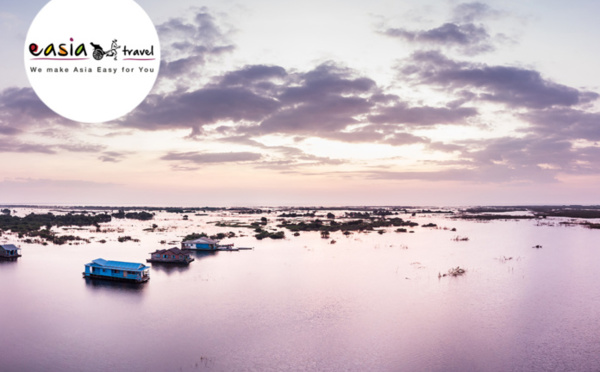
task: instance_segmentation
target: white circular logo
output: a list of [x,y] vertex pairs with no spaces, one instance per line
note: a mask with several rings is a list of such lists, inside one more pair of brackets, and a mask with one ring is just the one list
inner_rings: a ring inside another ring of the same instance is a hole
[[38,96],[47,106],[58,114],[74,121],[93,123],[109,121],[127,114],[143,101],[154,85],[160,65],[160,46],[155,27],[143,9],[132,0],[52,0],[39,12],[30,27],[26,39],[24,57],[26,70],[30,84]]

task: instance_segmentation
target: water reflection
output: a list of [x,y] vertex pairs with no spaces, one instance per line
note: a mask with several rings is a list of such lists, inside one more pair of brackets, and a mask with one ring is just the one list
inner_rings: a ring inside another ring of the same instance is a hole
[[87,287],[93,290],[113,290],[127,292],[137,293],[141,294],[145,287],[147,282],[146,283],[126,282],[113,281],[109,280],[95,278],[91,278],[85,277],[84,279]]
[[9,258],[5,257],[0,257],[0,265],[5,264],[11,264],[18,261],[18,257],[13,257]]
[[188,250],[190,251],[185,251],[190,254],[190,256],[195,258],[197,260],[195,261],[202,259],[216,256],[218,252],[219,251],[206,251]]
[[[475,222],[423,216],[416,219],[421,225],[430,223],[457,228],[457,232],[417,227],[414,234],[399,234],[388,228],[385,234],[332,232],[330,239],[322,239],[318,232],[304,232],[298,237],[277,241],[239,238],[235,246],[257,245],[255,251],[227,253],[200,251],[187,251],[196,260],[187,266],[151,264],[151,279],[146,285],[91,279],[79,283],[82,266],[90,257],[112,257],[137,263],[158,240],[175,241],[177,236],[198,231],[198,223],[209,234],[226,230],[206,223],[215,219],[214,214],[191,225],[184,221],[163,236],[144,231],[148,222],[113,221],[111,227],[125,227],[128,234],[142,237],[142,243],[91,244],[85,249],[67,246],[31,247],[22,263],[0,262],[0,282],[7,284],[0,295],[1,371],[82,371],[124,370],[139,371],[316,371],[424,371],[487,370],[502,371],[595,370],[600,363],[600,323],[594,321],[600,313],[600,284],[596,279],[600,252],[591,242],[598,240],[598,230],[541,226],[532,221],[508,222]],[[468,270],[462,277],[438,277],[457,265]],[[108,241],[117,242],[118,232],[105,235]],[[468,236],[469,241],[455,241],[455,235]],[[158,215],[158,224],[172,222]],[[543,249],[530,248],[538,243]]]
[[187,264],[168,263],[156,262],[152,262],[151,265],[152,270],[160,271],[170,275],[174,273],[182,273],[188,271],[193,263]]

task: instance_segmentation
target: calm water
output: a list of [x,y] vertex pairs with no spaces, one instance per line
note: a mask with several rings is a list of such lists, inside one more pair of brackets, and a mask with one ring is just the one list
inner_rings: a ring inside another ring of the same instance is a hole
[[[261,216],[191,216],[189,221],[181,221],[180,215],[162,213],[149,223],[127,220],[112,222],[109,227],[125,229],[121,232],[94,233],[82,230],[63,230],[71,234],[95,238],[90,244],[51,246],[20,243],[23,255],[17,262],[0,262],[0,371],[461,371],[600,371],[600,231],[579,227],[539,226],[536,221],[497,221],[489,223],[450,220],[440,216],[422,216],[412,219],[421,224],[432,222],[458,231],[415,227],[415,233],[356,234],[346,237],[337,232],[327,241],[317,233],[303,233],[297,238],[286,231],[287,240],[279,241],[241,237],[228,240],[239,246],[254,246],[255,250],[198,255],[186,269],[152,265],[150,282],[142,285],[128,285],[82,279],[84,264],[96,258],[144,262],[149,252],[162,247],[160,240],[178,241],[189,232],[250,231],[231,228],[218,228],[206,223],[223,219],[256,220]],[[438,274],[459,265],[468,271],[464,276],[438,278]],[[130,235],[141,242],[117,243],[117,236]],[[154,222],[165,231],[143,232]],[[451,241],[457,235],[469,237],[469,241]],[[0,240],[16,242],[5,235]],[[531,248],[540,243],[543,249]]]

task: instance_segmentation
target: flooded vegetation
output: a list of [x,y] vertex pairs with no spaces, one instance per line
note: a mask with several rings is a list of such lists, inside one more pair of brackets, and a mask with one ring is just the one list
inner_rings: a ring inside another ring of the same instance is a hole
[[[1,348],[5,351],[1,369],[9,371],[81,370],[184,371],[282,371],[343,371],[552,370],[593,370],[600,362],[600,348],[595,341],[600,327],[591,322],[600,307],[597,268],[600,252],[593,243],[598,240],[600,219],[548,215],[549,210],[560,214],[560,207],[536,208],[468,208],[409,207],[367,208],[121,208],[2,206],[0,243],[20,246],[22,256],[15,260],[0,262],[0,281],[13,284],[3,289],[4,304],[0,309]],[[181,242],[206,237],[229,247],[228,251],[189,251],[188,265],[151,264],[149,281],[142,284],[107,282],[82,278],[83,265],[99,258],[134,263],[146,262],[151,253],[181,247]],[[500,218],[459,218],[463,215],[503,216]]]

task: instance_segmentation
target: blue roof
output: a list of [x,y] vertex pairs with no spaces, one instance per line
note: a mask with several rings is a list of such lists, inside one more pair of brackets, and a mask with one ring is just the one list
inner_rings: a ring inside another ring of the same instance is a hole
[[114,261],[105,260],[101,258],[93,260],[91,263],[86,264],[86,266],[93,266],[107,268],[112,269],[129,270],[131,271],[148,269],[149,267],[141,263]]
[[209,238],[206,237],[202,237],[197,239],[185,241],[182,243],[206,244],[217,244],[218,242]]
[[0,245],[0,247],[1,247],[5,250],[17,250],[21,249],[16,246],[12,244],[6,244],[4,245]]

